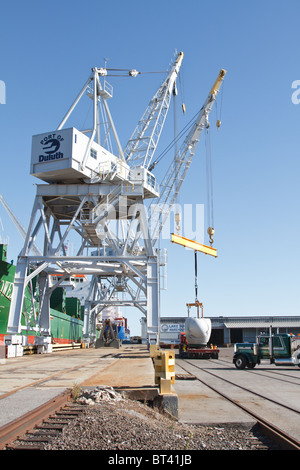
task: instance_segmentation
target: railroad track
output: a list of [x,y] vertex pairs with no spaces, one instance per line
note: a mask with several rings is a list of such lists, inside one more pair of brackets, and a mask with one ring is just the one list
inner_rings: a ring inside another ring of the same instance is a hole
[[[296,367],[292,368],[295,372],[294,376],[283,371],[283,366],[281,366],[275,370],[270,368],[270,366],[261,364],[261,365],[254,369],[244,369],[244,372],[251,374],[260,375],[265,376],[269,378],[271,377],[274,379],[292,383],[294,385],[296,385],[295,380],[300,386],[300,376],[299,369]],[[232,361],[222,359],[218,358],[218,363],[227,365],[232,367]],[[286,369],[290,372],[291,372],[291,369]],[[292,381],[288,379],[294,379]]]
[[[250,408],[248,404],[243,404],[240,399],[236,400],[227,394],[224,393],[221,386],[214,386],[197,376],[197,369],[201,370],[201,374],[203,373],[216,378],[222,382],[231,385],[231,386],[247,392],[249,400],[254,396],[266,401],[266,402],[275,404],[282,408],[282,413],[286,412],[287,410],[299,416],[300,411],[263,395],[259,393],[249,389],[245,386],[240,385],[222,377],[215,373],[188,360],[179,359],[176,362],[180,367],[183,370],[189,375],[191,375],[194,379],[199,381],[219,395],[239,408],[256,420],[261,432],[271,438],[273,441],[278,443],[283,449],[290,450],[300,450],[300,441],[289,435],[282,429],[269,421]],[[186,367],[187,364],[193,367],[193,372]]]
[[[65,426],[79,415],[85,407],[72,402],[71,394],[71,390],[67,390],[53,399],[12,421],[0,427],[0,450],[8,450],[27,449],[34,450],[43,449],[45,443],[50,442],[52,438],[60,434]],[[84,364],[66,368],[40,379],[33,381],[1,395],[0,400],[12,395],[21,390],[43,384],[50,380],[54,379],[73,371],[95,364],[99,364],[99,358],[85,362]],[[119,353],[114,353],[110,352],[101,356],[101,358],[110,358],[115,359],[122,355]],[[41,356],[41,360],[48,358],[45,356]]]
[[44,444],[50,441],[53,437],[57,436],[70,421],[78,416],[83,408],[75,405],[71,401],[71,396],[70,392],[65,392],[37,408],[31,411],[17,419],[5,425],[0,428],[0,450],[14,450],[23,449],[38,450],[43,449]]
[[[71,400],[71,390],[67,390],[53,399],[12,421],[0,427],[0,450],[7,449],[28,449],[33,450],[43,448],[44,444],[49,441],[52,437],[60,433],[65,425],[72,419],[74,419],[83,408],[73,406]],[[99,363],[99,357],[88,361],[81,365],[77,365],[74,367],[68,367],[39,379],[32,381],[0,395],[0,401],[22,390],[41,385],[65,375],[71,372]],[[41,361],[48,363],[50,357],[45,355],[38,358]],[[102,358],[112,357],[113,358],[118,357],[118,354],[106,353]],[[63,351],[54,354],[63,354]],[[62,412],[65,416],[62,420]],[[71,407],[72,414],[69,413]],[[18,366],[15,370],[19,370]],[[10,370],[14,371],[14,367]]]

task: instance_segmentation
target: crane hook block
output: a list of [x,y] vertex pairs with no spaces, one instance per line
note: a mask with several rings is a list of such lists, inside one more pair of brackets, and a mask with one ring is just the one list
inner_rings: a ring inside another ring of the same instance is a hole
[[216,125],[218,129],[218,131],[221,125],[221,120],[217,120]]
[[209,236],[210,240],[210,244],[212,245],[214,241],[212,237],[214,235],[215,231],[213,227],[208,227],[207,232]]

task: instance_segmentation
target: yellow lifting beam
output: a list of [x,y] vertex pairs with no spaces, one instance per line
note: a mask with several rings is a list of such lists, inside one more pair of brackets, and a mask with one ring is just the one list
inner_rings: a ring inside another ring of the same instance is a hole
[[172,243],[176,243],[183,246],[187,248],[193,249],[195,251],[199,251],[206,254],[216,257],[217,257],[217,250],[214,248],[200,243],[175,234],[171,234],[171,241]]

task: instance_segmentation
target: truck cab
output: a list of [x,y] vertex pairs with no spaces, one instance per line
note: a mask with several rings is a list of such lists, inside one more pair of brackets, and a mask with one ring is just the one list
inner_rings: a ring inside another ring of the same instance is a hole
[[233,362],[237,369],[252,368],[261,363],[261,360],[269,359],[270,363],[274,363],[276,365],[296,365],[300,366],[300,338],[290,334],[285,334],[262,334],[256,337],[256,343],[236,343],[234,346]]

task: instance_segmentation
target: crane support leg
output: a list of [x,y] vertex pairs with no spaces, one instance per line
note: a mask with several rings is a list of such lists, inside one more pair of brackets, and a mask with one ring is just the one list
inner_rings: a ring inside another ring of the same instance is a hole
[[24,297],[25,283],[26,276],[27,272],[27,257],[20,257],[17,264],[16,268],[14,284],[14,288],[12,294],[10,311],[8,321],[7,332],[10,334],[15,334],[20,333],[21,329],[21,317]]
[[89,343],[89,333],[90,315],[90,304],[89,302],[85,302],[84,311],[84,315],[83,334],[83,341],[87,343]]
[[158,264],[158,260],[156,256],[152,256],[154,257],[149,257],[147,265],[147,335],[149,344],[159,344],[159,287]]
[[50,297],[48,289],[49,278],[47,273],[43,270],[39,275],[39,287],[41,295],[40,310],[40,314],[39,323],[40,331],[43,336],[51,336],[50,323]]

